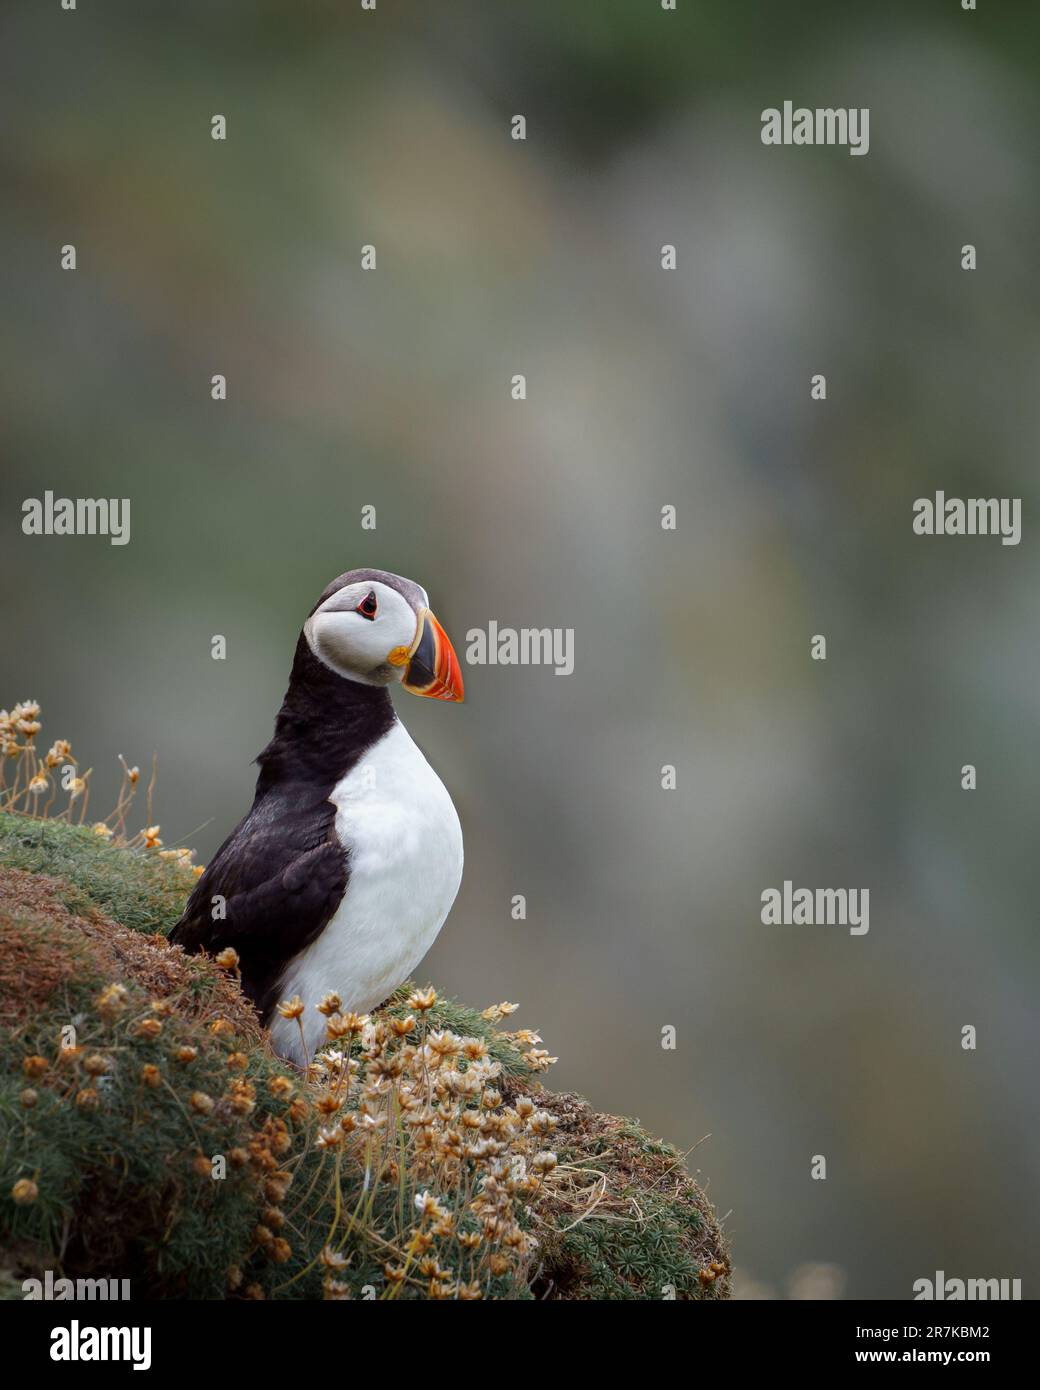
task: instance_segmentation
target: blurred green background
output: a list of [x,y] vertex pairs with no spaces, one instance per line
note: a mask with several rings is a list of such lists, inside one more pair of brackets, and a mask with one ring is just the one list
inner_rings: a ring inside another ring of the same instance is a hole
[[[1,140],[3,702],[40,699],[47,737],[67,736],[94,772],[93,810],[108,810],[117,784],[116,754],[159,763],[157,814],[167,844],[188,838],[204,861],[246,808],[303,618],[327,580],[348,567],[375,564],[421,582],[461,653],[471,626],[573,626],[577,671],[468,666],[464,707],[398,697],[399,711],[452,792],[465,829],[467,868],[458,903],[421,973],[474,1004],[519,998],[518,1025],[539,1026],[559,1061],[553,1079],[690,1147],[731,1234],[745,1296],[907,1297],[921,1276],[1016,1277],[1036,1296],[1038,1126],[1036,969],[1037,445],[1040,10],[1034,5],[756,3],[637,0],[405,3],[122,3],[7,0],[0,19]],[[951,495],[1023,498],[1023,544],[913,537],[911,502],[940,488]],[[871,152],[762,147],[759,113],[784,102],[871,108]],[[760,891],[783,882],[871,889],[871,933],[761,925]],[[132,542],[22,536],[21,500],[56,494],[131,498]],[[828,635],[828,662],[808,660],[811,634]],[[828,401],[808,398],[814,372],[828,375]],[[378,272],[360,270],[362,244],[378,246]],[[978,245],[979,270],[960,270],[963,243]],[[77,245],[78,270],[59,271],[62,244]],[[965,762],[979,766],[978,791],[959,789]],[[527,116],[527,143],[508,138],[513,113]],[[212,114],[228,116],[228,141],[210,140]],[[677,245],[678,269],[658,268],[662,243]],[[827,1181],[810,1181],[811,1155],[827,1155]],[[660,790],[663,763],[678,766],[678,790]],[[528,401],[509,398],[515,372],[527,374]],[[209,398],[216,372],[228,376],[228,401]],[[228,637],[228,660],[209,657],[215,633]],[[671,503],[679,530],[661,531],[660,506]],[[966,1023],[978,1027],[978,1051],[960,1049]],[[377,507],[377,531],[360,529],[363,505]]]

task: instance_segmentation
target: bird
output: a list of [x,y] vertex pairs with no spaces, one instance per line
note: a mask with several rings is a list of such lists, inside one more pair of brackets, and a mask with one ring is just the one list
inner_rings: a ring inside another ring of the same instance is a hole
[[[364,1015],[386,1000],[410,976],[438,935],[458,893],[463,871],[463,839],[459,817],[447,790],[398,717],[389,693],[396,684],[419,696],[458,703],[465,697],[459,658],[420,584],[383,570],[354,569],[331,581],[311,610],[298,637],[288,685],[270,741],[256,760],[259,770],[252,807],[208,863],[169,938],[189,953],[235,951],[242,990],[255,1007],[277,1055],[305,1068],[326,1037],[326,1019],[315,1005],[337,995],[339,1011]],[[283,1012],[277,1006],[298,999],[305,1009]]]

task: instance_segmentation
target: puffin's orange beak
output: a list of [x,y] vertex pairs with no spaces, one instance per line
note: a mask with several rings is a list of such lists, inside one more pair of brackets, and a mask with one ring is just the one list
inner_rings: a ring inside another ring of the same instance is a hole
[[455,702],[464,700],[464,687],[459,660],[445,631],[431,611],[425,608],[420,614],[417,638],[407,665],[403,681],[404,687],[417,695]]

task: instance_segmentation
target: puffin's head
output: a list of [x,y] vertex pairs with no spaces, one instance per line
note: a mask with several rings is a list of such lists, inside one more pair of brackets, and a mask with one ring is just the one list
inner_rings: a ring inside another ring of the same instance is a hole
[[410,580],[376,569],[357,569],[341,575],[326,588],[304,625],[303,635],[315,658],[343,678],[373,686],[386,686],[398,681],[415,694],[451,701],[463,701],[464,689],[459,660],[443,628],[429,609],[426,591]]

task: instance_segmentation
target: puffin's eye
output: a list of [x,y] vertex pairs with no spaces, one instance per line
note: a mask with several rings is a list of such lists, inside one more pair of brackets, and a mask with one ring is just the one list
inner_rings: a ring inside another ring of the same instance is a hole
[[376,615],[378,606],[376,597],[374,592],[370,592],[357,607],[356,611],[369,620],[373,620]]

